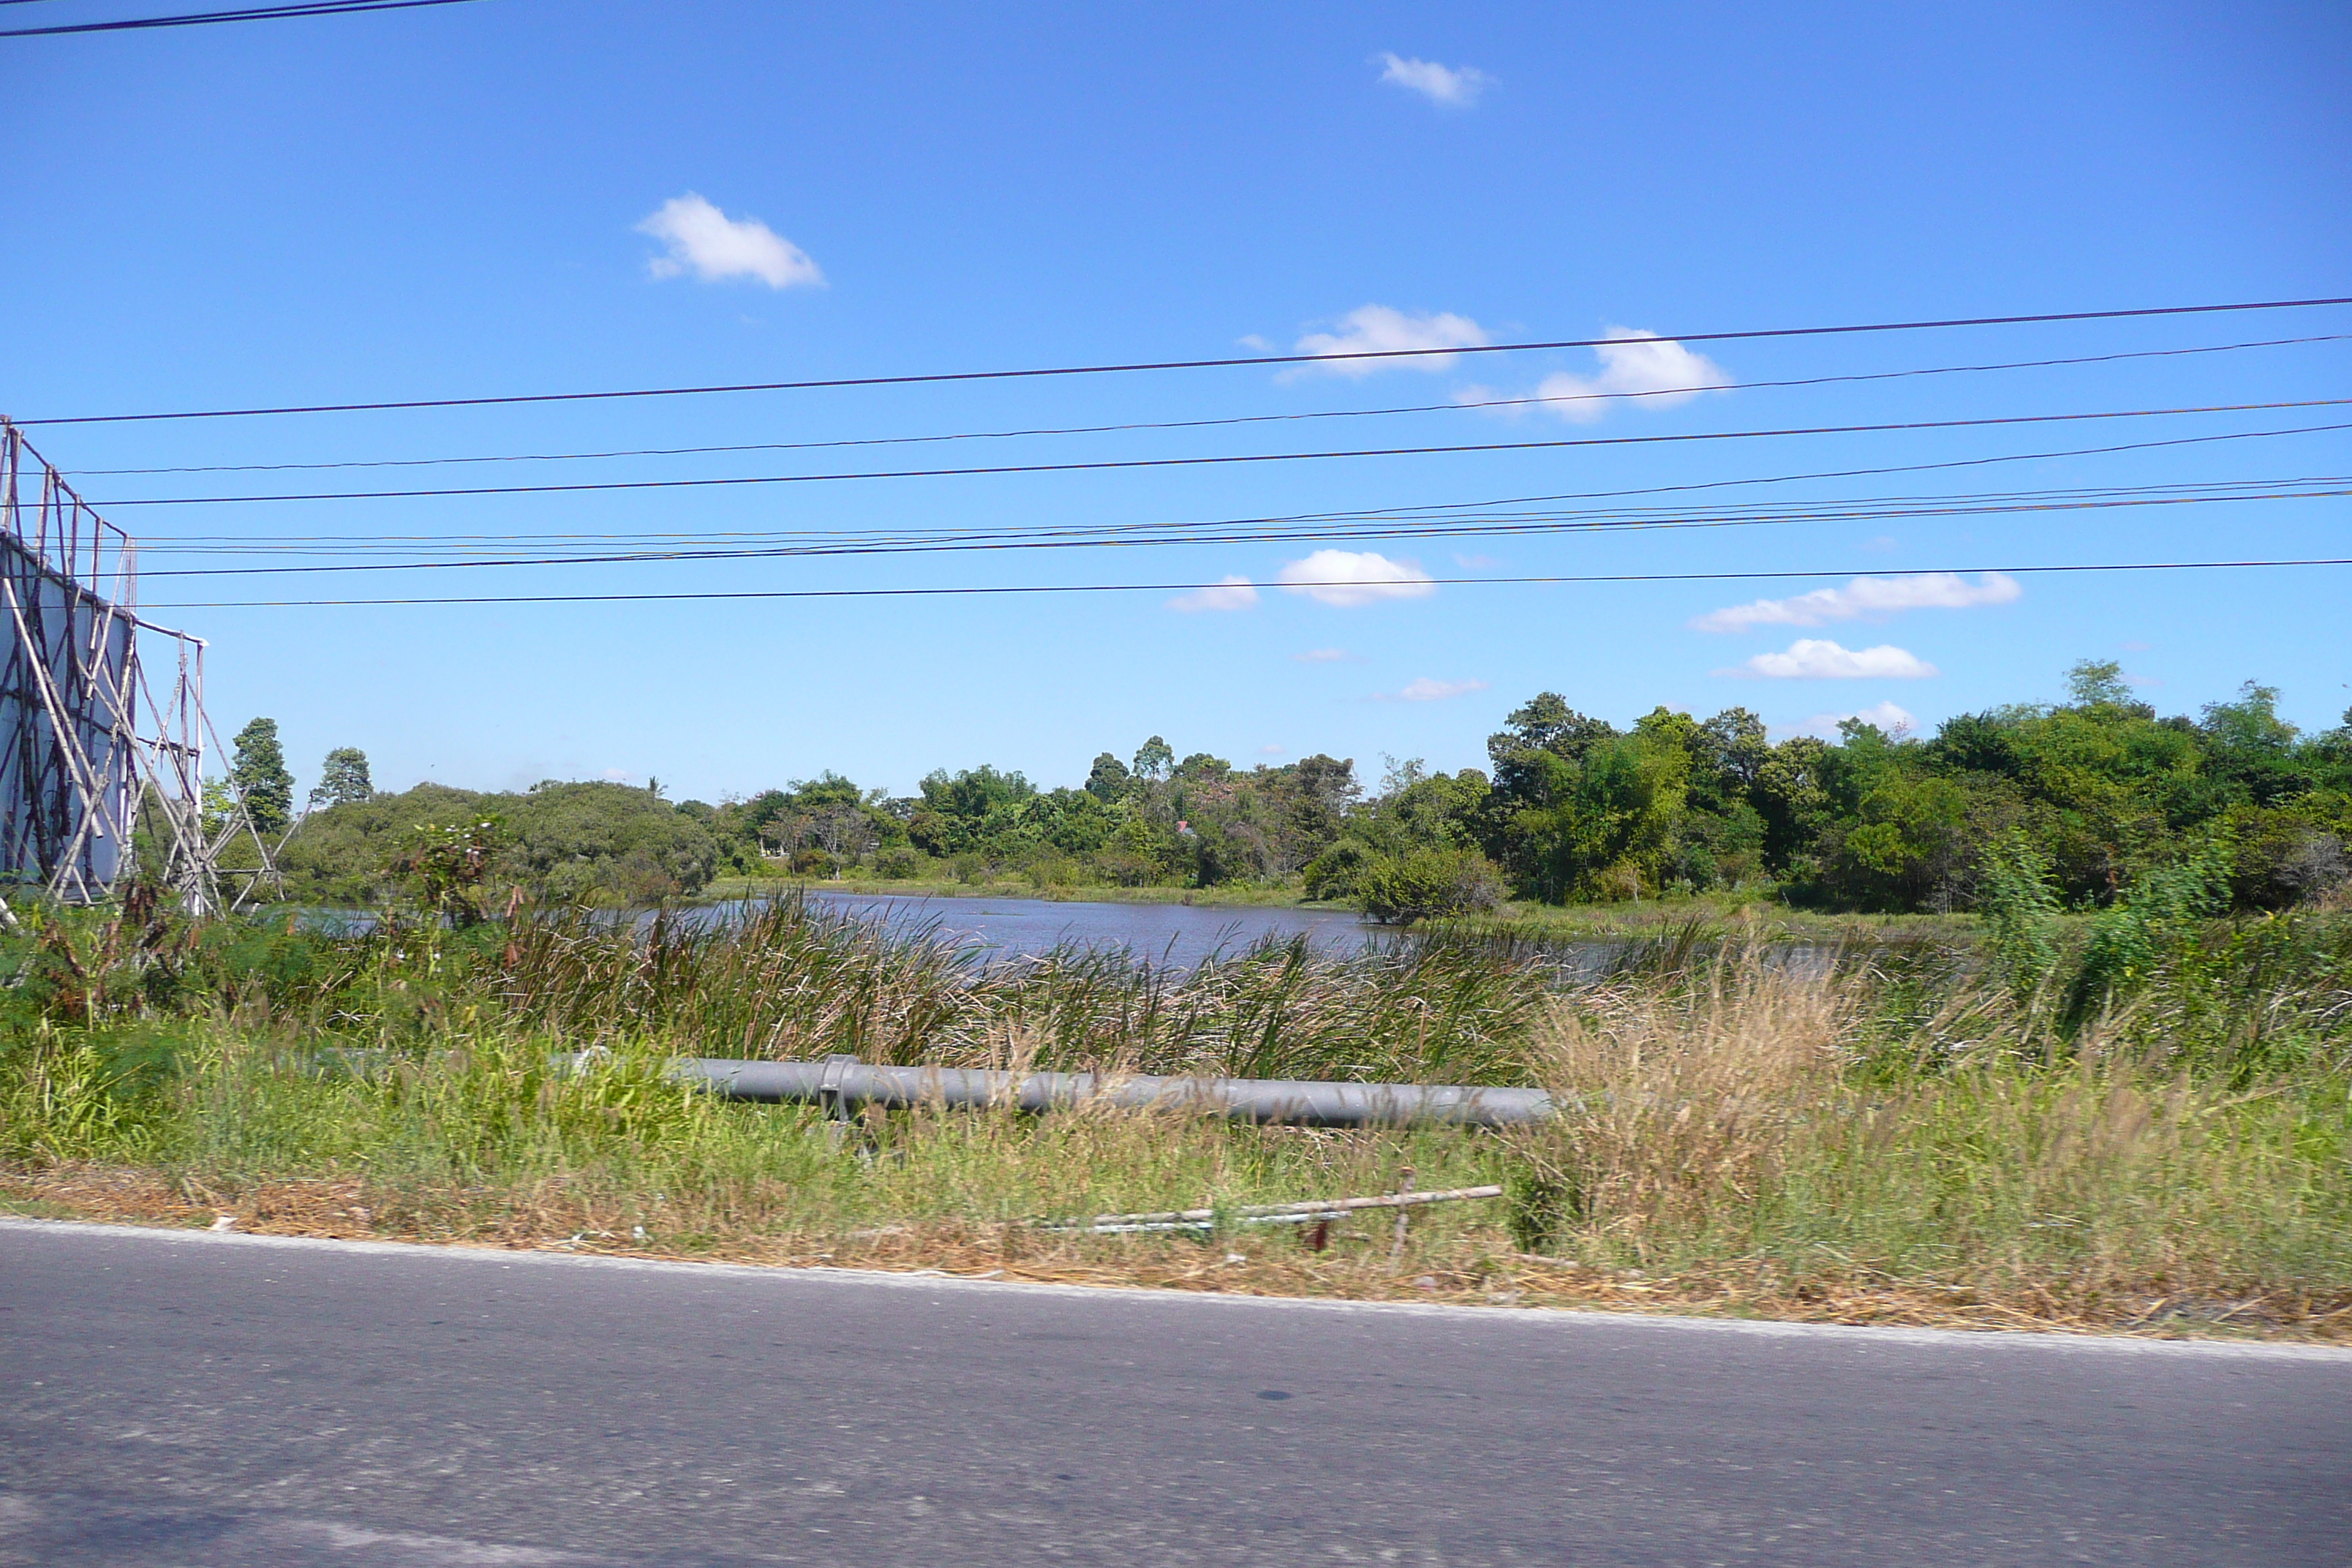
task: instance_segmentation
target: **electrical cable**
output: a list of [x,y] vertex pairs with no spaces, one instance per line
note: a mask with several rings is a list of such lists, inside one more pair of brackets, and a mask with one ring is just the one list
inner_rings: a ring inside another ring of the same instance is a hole
[[[1629,340],[1601,338],[1307,354],[1301,353],[774,382],[584,392],[174,411],[16,420],[22,426],[101,424],[487,406],[776,391],[941,384],[1202,369],[1388,361],[1458,354],[1489,354],[1616,345]],[[1713,342],[2172,317],[2352,305],[2352,296],[2212,304],[1909,321],[1809,327],[1664,334],[1641,342]],[[445,3],[449,0],[393,0],[404,4]]]
[[384,491],[284,493],[206,497],[125,498],[89,504],[108,509],[417,499],[446,499],[528,494],[566,494],[891,479],[1087,472],[1412,456],[1455,455],[1937,430],[2342,406],[2352,397],[2246,404],[1747,430],[1256,454],[1238,454],[914,469],[425,489]]
[[[1570,492],[1409,505],[1377,509],[1124,525],[1134,528],[1209,528],[1406,516],[1580,500],[1614,500],[1631,497],[1687,493],[1813,480],[1864,478],[2130,452],[2352,429],[2352,423],[2333,423],[2073,448],[2047,449],[1917,464],[1750,477],[1597,491]],[[365,548],[417,547],[440,543],[465,543],[476,549],[506,541],[522,548],[550,548],[564,541],[603,543],[641,542],[700,542],[781,537],[773,532],[698,531],[652,535],[592,531],[481,534],[193,535],[142,542],[142,553],[252,553],[256,546],[282,551],[295,546]]]
[[[141,610],[163,610],[686,602],[1034,595],[1192,591],[1231,586],[1224,582],[1172,582],[1143,584],[985,585],[845,589],[737,590],[660,593],[194,602],[142,605]],[[1422,578],[1409,584],[1377,586],[1563,585],[1689,582],[1778,581],[1861,575],[1900,577],[1997,574],[2014,575],[2352,566],[2352,557],[1890,569],[1884,568],[1737,572]],[[1362,590],[1367,584],[1353,579],[1286,582],[1275,586],[1303,591],[1319,587]]]
[[581,461],[622,458],[807,450],[1219,427],[1265,423],[1285,423],[1693,395],[1706,392],[1775,390],[1962,374],[2063,367],[2236,352],[2241,350],[2352,341],[2352,334],[2325,334],[2186,348],[1759,382],[1730,383],[1639,391],[1453,401],[1440,404],[1073,426],[960,432],[929,435],[798,442],[776,442],[564,453],[533,453],[461,457],[70,470],[75,479],[220,473],[311,471],[436,467],[496,463]]
[[0,38],[105,33],[249,21],[318,16],[469,3],[466,0],[315,0],[311,3],[247,7],[232,10],[0,30]]
[[2340,499],[2352,495],[2340,480],[2336,489],[2199,495],[2021,501],[1979,505],[1826,510],[1759,516],[1703,516],[1678,518],[1599,518],[1551,521],[1393,523],[1342,530],[1308,529],[1184,537],[1025,537],[865,541],[720,549],[640,551],[602,554],[232,567],[179,567],[141,572],[142,577],[175,578],[581,565],[669,563],[767,559],[1188,545],[1377,540],[1438,537],[1523,537],[1577,532],[1750,526],[1825,521],[1882,521],[1900,519],[2004,515],[2283,500]]
[[[2173,500],[2252,500],[2333,497],[2352,475],[2327,475],[1992,491],[1732,501],[1707,508],[1685,505],[1507,510],[1492,507],[1372,509],[1196,520],[1079,521],[1044,525],[736,531],[719,533],[475,535],[266,539],[212,536],[177,547],[142,544],[142,559],[163,556],[364,557],[436,553],[486,564],[528,563],[517,552],[563,552],[554,560],[625,559],[700,559],[706,554],[874,546],[914,549],[989,543],[1217,544],[1239,541],[1398,537],[1745,522],[1880,520]],[[151,575],[171,575],[188,568],[151,570]]]
[[217,538],[179,548],[141,546],[142,556],[364,557],[436,551],[497,563],[514,563],[523,550],[567,551],[562,561],[578,560],[580,550],[630,551],[654,560],[703,552],[856,545],[959,545],[977,542],[1076,542],[1212,544],[1237,540],[1421,536],[1425,533],[1510,532],[1563,527],[1643,526],[1721,521],[1822,521],[1949,515],[1960,510],[1984,511],[2145,500],[2273,500],[2334,494],[2333,490],[2280,489],[2352,484],[2352,475],[2294,479],[1927,496],[1865,497],[1815,503],[1772,501],[1737,503],[1717,511],[1670,507],[1607,510],[1417,511],[1402,515],[1391,510],[1139,522],[1082,522],[1051,527],[897,530],[840,529],[680,534],[541,535],[528,541],[494,536],[399,537],[352,544],[329,540],[289,542]]

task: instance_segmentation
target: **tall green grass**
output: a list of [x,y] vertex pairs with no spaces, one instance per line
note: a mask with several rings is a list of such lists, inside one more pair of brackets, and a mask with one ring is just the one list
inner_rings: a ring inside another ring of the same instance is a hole
[[[1189,1281],[1230,1267],[1281,1288],[1382,1291],[1424,1277],[1468,1289],[1522,1276],[1749,1309],[1869,1315],[1896,1299],[2009,1321],[2125,1321],[2158,1310],[2352,1331],[2352,924],[2324,913],[2197,927],[2085,1005],[2076,942],[2056,932],[2027,977],[1982,948],[1787,949],[1687,927],[1611,950],[1603,968],[1513,935],[1438,934],[1352,955],[1265,942],[1185,969],[1075,949],[997,963],[929,930],[902,933],[783,903],[725,926],[561,915],[461,933],[396,920],[360,934],[57,914],[0,945],[0,1152],[20,1194],[66,1191],[76,1170],[144,1172],[156,1192],[278,1223],[430,1237],[955,1265],[978,1261]],[[875,1061],[1547,1085],[1564,1111],[1552,1125],[1510,1131],[1316,1132],[1115,1113],[870,1112],[844,1127],[806,1108],[731,1105],[669,1081],[660,1064],[672,1054],[804,1058],[840,1049]],[[1123,1210],[1223,1205],[1391,1190],[1410,1168],[1418,1185],[1507,1184],[1508,1201],[1417,1215],[1404,1256],[1369,1221],[1312,1255],[1287,1236],[1236,1231],[1197,1241],[1048,1236],[1018,1221]],[[584,1072],[558,1063],[586,1046],[603,1047]]]
[[572,1039],[657,1033],[688,1054],[793,1059],[845,1052],[883,1064],[996,1065],[1262,1077],[1523,1081],[1526,1065],[1517,1050],[1548,989],[1543,965],[1524,958],[1500,962],[1488,943],[1437,937],[1335,956],[1304,939],[1269,939],[1182,967],[1118,950],[1061,946],[1041,956],[998,961],[928,926],[908,933],[786,900],[722,924],[680,924],[663,915],[643,933],[576,914],[524,923],[501,951],[498,998],[509,1016]]

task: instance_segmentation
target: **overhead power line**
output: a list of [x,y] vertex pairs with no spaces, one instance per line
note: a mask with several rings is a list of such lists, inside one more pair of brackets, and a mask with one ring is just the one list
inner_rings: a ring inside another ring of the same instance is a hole
[[666,548],[590,554],[499,556],[415,561],[368,561],[288,565],[165,568],[142,572],[146,578],[215,577],[612,564],[657,564],[771,559],[1112,548],[1128,549],[1240,543],[1354,542],[1406,538],[1522,537],[1578,532],[1626,532],[1674,529],[1743,527],[1800,523],[2011,515],[2285,500],[2340,499],[2352,495],[2352,480],[2342,478],[2318,482],[2326,488],[2291,489],[2227,489],[2217,493],[1959,498],[1942,503],[1869,504],[1754,512],[1468,519],[1366,519],[1346,525],[1311,527],[1268,525],[1254,531],[1135,532],[1115,526],[887,538],[844,538],[814,542],[695,549]]
[[[1102,363],[1033,368],[562,393],[193,410],[16,420],[23,426],[100,424],[487,406],[760,392],[976,382],[1185,370],[1418,359],[1457,354],[1489,354],[1608,346],[1626,340],[1606,337],[1444,347]],[[2351,296],[2115,310],[1922,320],[1805,327],[1659,334],[1660,339],[1685,343],[1836,336],[1966,328],[2161,318],[2352,305]],[[450,3],[446,0],[369,0],[385,4]]]
[[1433,455],[1454,455],[1959,429],[2338,406],[2352,403],[2352,397],[2245,404],[1744,430],[1273,453],[1098,460],[893,470],[864,470],[804,474],[625,480],[368,491],[272,493],[214,497],[129,498],[90,503],[110,509],[412,499],[446,499],[529,494],[554,494],[756,486],[861,480],[1066,473]]
[[412,8],[463,3],[468,0],[315,0],[311,3],[254,6],[226,10],[0,30],[0,38],[128,31],[275,19],[285,19]]
[[[142,607],[173,610],[314,607],[348,607],[949,597],[1193,591],[1231,586],[1223,581],[1095,584],[961,585],[935,587],[756,590],[657,593],[194,602],[156,605]],[[2015,575],[2352,566],[2352,558],[2321,558],[1942,567],[1905,569],[1846,568],[1824,570],[1425,578],[1417,583],[1427,586],[1612,584],[1650,583],[1811,580],[1844,576],[1911,577],[1994,573]],[[1288,589],[1364,588],[1359,580],[1295,581],[1274,585]]]
[[2352,340],[2352,334],[2327,334],[2183,348],[1757,382],[1726,383],[1652,390],[1465,400],[1423,405],[1071,426],[1037,427],[802,442],[774,442],[562,453],[499,454],[484,456],[72,470],[77,478],[394,468],[835,449],[967,441],[1161,431],[1621,401],[1652,397],[1680,397],[1710,392],[1777,390],[1966,374],[2077,366]]
[[[1570,501],[1617,500],[1633,497],[1698,493],[1748,487],[1831,479],[1870,478],[2141,451],[2352,429],[2352,423],[2333,423],[2082,447],[2036,450],[1925,463],[1757,476],[1582,492],[1563,492],[1330,511],[1122,525],[1138,529],[1199,529],[1421,516]],[[485,534],[188,535],[142,541],[142,554],[278,552],[302,547],[357,550],[425,547],[443,544],[483,548],[502,542],[524,548],[553,548],[562,541],[614,544],[634,542],[713,543],[787,537],[770,531],[697,531],[656,533],[571,531]]]

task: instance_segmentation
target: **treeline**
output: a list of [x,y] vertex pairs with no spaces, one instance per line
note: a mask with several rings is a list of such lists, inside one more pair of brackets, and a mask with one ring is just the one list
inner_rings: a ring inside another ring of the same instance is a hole
[[1369,789],[1350,760],[1320,755],[1245,770],[1203,752],[1181,757],[1157,736],[1127,760],[1103,752],[1080,786],[1045,789],[992,765],[929,774],[915,795],[894,797],[833,774],[714,805],[620,784],[548,783],[520,795],[484,795],[425,784],[404,795],[346,798],[312,813],[282,856],[294,897],[357,899],[386,892],[403,836],[466,817],[498,821],[501,871],[534,895],[640,900],[695,893],[720,875],[980,881],[1015,876],[1040,887],[1279,885],[1400,920],[1481,909],[1507,896],[1551,903],[1748,890],[1815,907],[1879,912],[1978,908],[1996,869],[2029,851],[2058,902],[2103,907],[2158,869],[2189,862],[2218,868],[2215,896],[2244,909],[2274,909],[2325,896],[2346,882],[2352,828],[2352,723],[2308,737],[2276,715],[2277,691],[2255,685],[2195,716],[2161,717],[2135,696],[2114,664],[2082,664],[2069,674],[2070,700],[1958,716],[1924,739],[1848,720],[1833,742],[1803,735],[1773,742],[1758,715],[1735,707],[1703,721],[1660,707],[1623,731],[1544,692],[1513,712],[1487,744],[1489,769],[1433,774],[1418,763],[1391,763]]

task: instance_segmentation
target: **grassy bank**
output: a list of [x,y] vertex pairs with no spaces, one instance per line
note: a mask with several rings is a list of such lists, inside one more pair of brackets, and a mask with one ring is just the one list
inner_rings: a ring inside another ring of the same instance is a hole
[[1792,942],[1846,945],[1863,949],[1924,944],[1958,948],[1972,945],[1982,932],[1981,921],[1966,914],[1882,914],[1803,910],[1771,897],[1745,897],[1735,894],[1703,894],[1659,900],[1561,905],[1508,901],[1489,914],[1453,922],[1462,930],[1545,940],[1641,941],[1694,929],[1707,942]]
[[[340,938],[289,929],[68,920],[6,943],[8,1047],[0,1065],[0,1190],[16,1210],[326,1234],[782,1262],[826,1262],[1214,1289],[1612,1306],[1853,1321],[2352,1336],[2352,929],[2342,915],[2305,915],[2179,933],[2149,972],[2085,1005],[2064,934],[2038,973],[1916,943],[1822,968],[1778,963],[1767,945],[1635,944],[1611,975],[1571,985],[1535,942],[1446,933],[1356,956],[1273,943],[1182,973],[1074,952],[986,969],[967,951],[782,907],[719,932],[661,928],[646,941],[578,919],[450,932],[415,924]],[[843,1130],[803,1110],[725,1104],[664,1081],[667,1054],[810,1057],[835,1049],[881,1061],[1544,1084],[1568,1110],[1555,1125],[1507,1133],[1263,1130],[1139,1114],[872,1113]],[[1298,1235],[1227,1225],[1204,1238],[1068,1235],[1031,1220],[1393,1191],[1410,1169],[1418,1187],[1503,1184],[1507,1198],[1417,1213],[1401,1247],[1386,1217],[1344,1226],[1317,1251]],[[587,1073],[555,1071],[551,1053],[596,1044],[608,1053]]]

